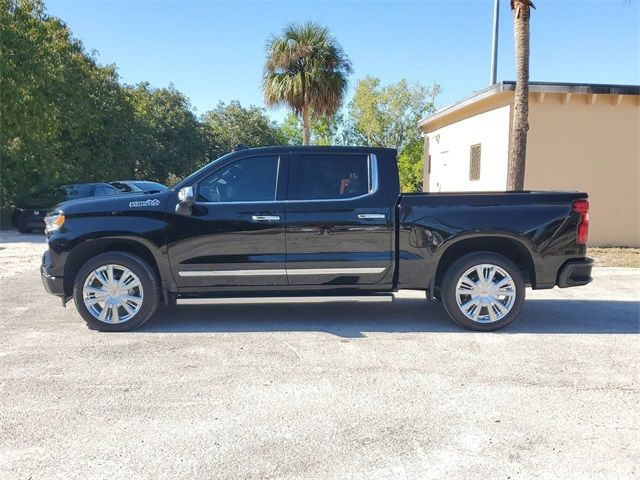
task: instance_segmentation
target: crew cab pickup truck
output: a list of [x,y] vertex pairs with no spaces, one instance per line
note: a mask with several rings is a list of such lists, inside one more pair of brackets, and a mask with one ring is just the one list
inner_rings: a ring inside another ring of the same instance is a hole
[[587,193],[571,192],[441,193],[400,194],[395,149],[350,147],[269,147],[237,149],[200,169],[167,191],[150,194],[112,196],[61,203],[46,215],[48,249],[44,254],[40,273],[46,290],[62,299],[63,305],[71,298],[90,328],[106,331],[125,331],[139,326],[151,318],[161,304],[170,305],[192,298],[204,303],[213,297],[377,295],[403,289],[424,290],[428,299],[441,301],[448,315],[462,326],[476,330],[494,330],[510,324],[522,309],[527,285],[534,289],[580,286],[591,281],[592,260],[585,257],[588,228]]

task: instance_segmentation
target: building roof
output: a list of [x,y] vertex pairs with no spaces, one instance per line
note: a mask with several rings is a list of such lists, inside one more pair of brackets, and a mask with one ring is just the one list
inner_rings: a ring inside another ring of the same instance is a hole
[[[579,83],[535,82],[529,82],[529,93],[593,94],[600,95],[640,95],[640,85],[599,84]],[[516,81],[502,81],[476,92],[469,96],[457,102],[445,107],[422,119],[418,123],[419,128],[427,123],[440,118],[474,103],[481,100],[502,92],[508,92],[515,91]]]

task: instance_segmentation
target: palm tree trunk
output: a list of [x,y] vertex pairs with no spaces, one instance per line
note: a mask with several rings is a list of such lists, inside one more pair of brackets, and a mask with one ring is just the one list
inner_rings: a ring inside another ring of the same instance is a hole
[[303,145],[310,145],[310,135],[311,137],[310,128],[310,118],[309,105],[303,107],[302,115],[303,125]]
[[511,130],[509,162],[508,163],[507,190],[523,190],[524,186],[526,157],[527,135],[528,131],[529,87],[530,26],[529,22],[531,2],[527,0],[512,0],[511,5],[513,11],[516,69],[516,85],[513,116]]

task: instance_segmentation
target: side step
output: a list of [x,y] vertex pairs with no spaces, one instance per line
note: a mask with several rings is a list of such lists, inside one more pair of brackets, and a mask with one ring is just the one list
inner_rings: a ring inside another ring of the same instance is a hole
[[231,297],[177,298],[176,305],[200,305],[223,304],[263,304],[267,303],[271,304],[286,303],[317,303],[340,302],[391,302],[395,300],[393,294],[379,294],[375,295],[357,295],[317,296],[296,296],[288,297],[284,296],[262,297]]

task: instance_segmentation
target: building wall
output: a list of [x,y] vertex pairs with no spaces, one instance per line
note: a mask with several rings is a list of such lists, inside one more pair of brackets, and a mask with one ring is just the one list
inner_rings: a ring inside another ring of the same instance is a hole
[[540,103],[540,95],[532,95],[530,105],[530,127],[528,139],[525,189],[542,189],[579,190],[586,191],[590,197],[590,245],[640,246],[640,106],[638,96],[597,95],[572,95],[568,101],[565,94],[546,94]]
[[[434,192],[443,191],[481,191],[504,190],[506,186],[506,164],[508,156],[508,136],[511,106],[506,104],[442,127],[427,134],[425,142],[428,146],[431,168],[429,173],[429,157],[425,163],[426,177],[424,182],[425,190]],[[481,144],[480,180],[469,180],[470,156],[470,146]]]

